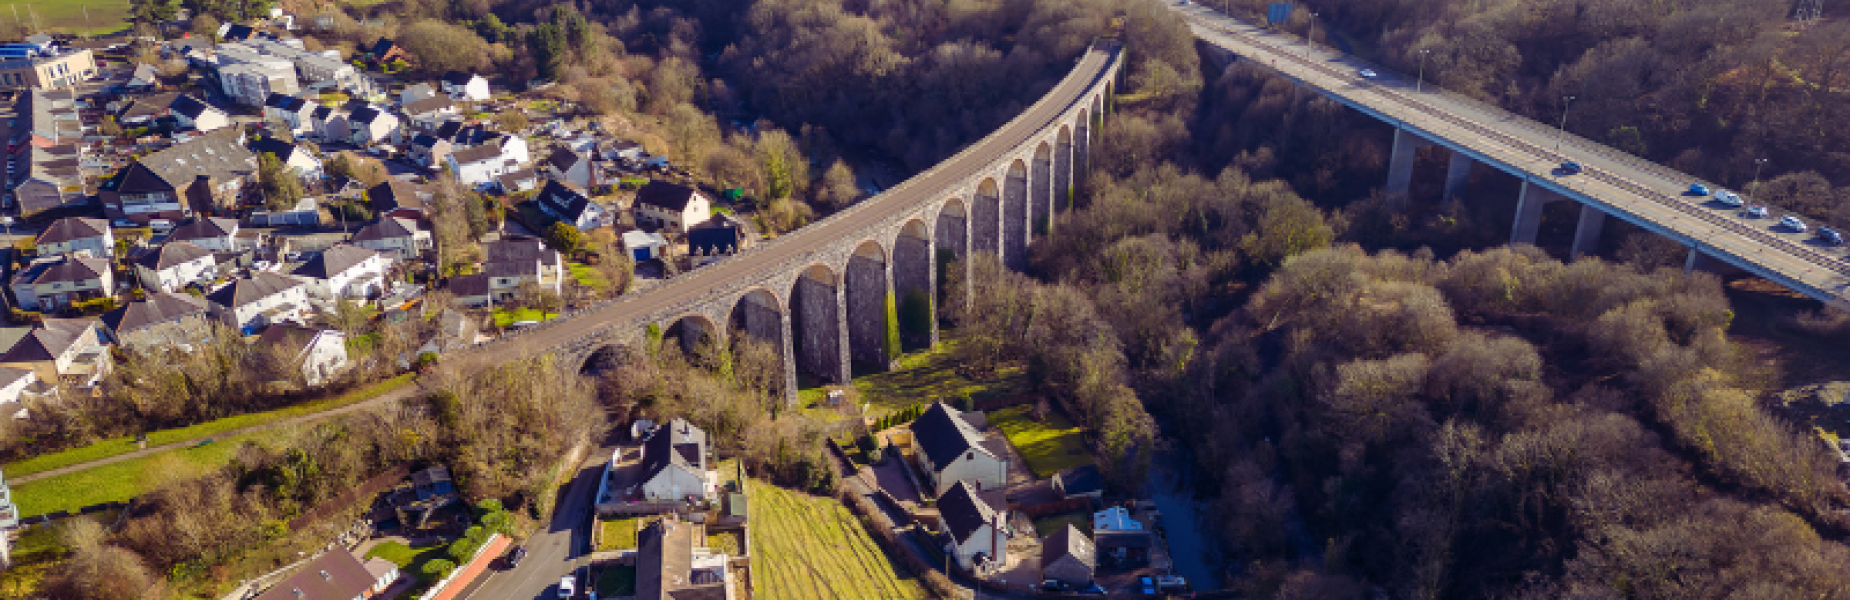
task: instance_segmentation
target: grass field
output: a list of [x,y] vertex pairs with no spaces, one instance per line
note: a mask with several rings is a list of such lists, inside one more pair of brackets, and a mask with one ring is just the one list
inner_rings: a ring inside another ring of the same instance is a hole
[[[876,417],[919,403],[928,404],[935,401],[968,395],[978,401],[1022,395],[1031,391],[1024,365],[1005,365],[992,379],[974,380],[957,371],[953,342],[947,340],[936,348],[901,355],[893,371],[857,376],[852,383],[862,396],[861,402],[872,404],[867,416]],[[804,413],[827,423],[840,417],[831,418],[825,413],[832,410],[821,406],[826,391],[819,387],[799,390],[799,405]]]
[[423,565],[428,561],[440,558],[447,558],[447,547],[440,543],[414,547],[395,541],[386,541],[376,546],[368,552],[366,558],[383,558],[399,566],[401,573],[412,575],[428,583],[433,583],[422,571]]
[[[148,433],[150,446],[210,437],[239,429],[271,423],[281,420],[349,405],[376,395],[390,392],[412,381],[413,374],[404,374],[361,389],[331,398],[313,401],[285,408],[224,418],[191,426]],[[4,474],[14,478],[132,452],[137,449],[131,435],[102,441],[81,447],[40,456],[4,466]]]
[[751,503],[753,574],[756,597],[765,600],[799,600],[922,599],[929,595],[913,576],[899,574],[903,567],[884,554],[859,521],[835,500],[783,489],[757,480],[747,482]]
[[602,528],[597,549],[601,551],[633,549],[638,548],[639,531],[644,522],[643,517],[605,520],[599,520],[599,527]]
[[1049,412],[1045,421],[1034,421],[1029,413],[1031,407],[1023,405],[1011,407],[991,412],[988,417],[989,423],[1002,430],[1038,478],[1046,478],[1062,470],[1093,463],[1093,458],[1084,445],[1082,431],[1058,412]]
[[494,324],[500,328],[506,328],[514,323],[524,321],[542,321],[557,317],[558,313],[544,313],[536,309],[523,307],[509,310],[498,306],[493,313]]
[[29,516],[59,511],[77,511],[83,507],[106,502],[123,501],[142,494],[164,480],[189,478],[226,465],[242,442],[264,434],[258,433],[217,440],[210,444],[163,452],[35,481],[14,485],[12,491],[21,515]]
[[593,266],[576,262],[568,262],[567,267],[572,277],[578,281],[580,285],[597,290],[607,289],[611,285]]
[[18,18],[30,28],[35,14],[39,23],[48,29],[81,34],[96,35],[114,32],[128,27],[126,21],[129,11],[129,3],[125,0],[0,0],[0,19],[12,19],[16,13]]

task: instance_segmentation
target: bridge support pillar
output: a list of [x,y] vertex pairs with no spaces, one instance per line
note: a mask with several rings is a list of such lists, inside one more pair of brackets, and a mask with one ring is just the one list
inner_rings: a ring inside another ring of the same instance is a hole
[[1419,148],[1430,145],[1428,141],[1404,129],[1396,128],[1394,137],[1387,180],[1384,191],[1390,205],[1397,209],[1405,208],[1407,202],[1416,153]]
[[[926,331],[907,331],[902,329],[906,345],[913,347],[935,347],[939,340],[934,296],[937,284],[936,280],[935,251],[933,242],[930,238],[901,234],[895,242],[893,275],[894,289],[902,326],[906,324],[911,310],[921,310],[929,317],[925,319]],[[924,309],[919,309],[913,305],[919,302],[928,304]]]
[[841,286],[834,282],[824,282],[806,275],[797,278],[794,310],[799,311],[800,327],[793,323],[794,334],[802,336],[803,345],[797,362],[801,368],[827,383],[846,384],[851,380],[851,366],[847,330],[845,326],[846,300]]
[[1546,204],[1563,199],[1558,193],[1524,181],[1518,201],[1510,244],[1534,244],[1543,214],[1543,209]]
[[891,361],[896,357],[888,355],[886,339],[890,319],[897,319],[897,300],[893,294],[890,262],[858,255],[850,257],[847,268],[847,310],[851,359],[878,371],[891,370]]
[[783,311],[772,305],[767,305],[755,294],[748,294],[742,301],[743,331],[734,334],[743,335],[769,344],[778,354],[782,370],[780,393],[787,405],[794,405],[797,398],[797,365],[792,336],[792,317],[789,311]]
[[1458,201],[1464,194],[1471,170],[1475,163],[1474,158],[1454,149],[1449,162],[1444,191],[1443,203],[1448,204]]
[[1697,267],[1702,257],[1699,247],[1692,246],[1685,261],[1684,272],[1686,276],[1691,275]]
[[1582,204],[1572,248],[1570,255],[1570,260],[1576,260],[1583,255],[1595,252],[1603,227],[1606,216],[1604,212],[1590,204]]

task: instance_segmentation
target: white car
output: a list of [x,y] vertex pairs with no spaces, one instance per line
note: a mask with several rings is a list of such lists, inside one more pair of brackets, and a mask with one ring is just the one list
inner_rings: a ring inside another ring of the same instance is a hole
[[1804,232],[1808,230],[1807,225],[1800,219],[1794,215],[1787,214],[1779,219],[1779,224],[1797,232]]
[[1368,79],[1375,79],[1379,74],[1371,69],[1361,69],[1358,73],[1361,78]]
[[575,592],[575,581],[574,577],[570,575],[565,575],[561,580],[559,586],[559,598],[571,598]]
[[1717,190],[1714,194],[1714,198],[1726,207],[1737,208],[1743,206],[1743,199],[1736,193],[1726,190]]

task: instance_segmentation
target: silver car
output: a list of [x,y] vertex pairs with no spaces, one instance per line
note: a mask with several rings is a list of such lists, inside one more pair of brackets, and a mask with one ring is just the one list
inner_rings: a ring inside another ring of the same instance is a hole
[[1735,208],[1742,206],[1743,202],[1742,198],[1736,193],[1726,190],[1717,190],[1713,196],[1716,200],[1725,206]]
[[1779,224],[1796,232],[1804,232],[1808,230],[1807,225],[1797,216],[1788,214],[1780,218]]

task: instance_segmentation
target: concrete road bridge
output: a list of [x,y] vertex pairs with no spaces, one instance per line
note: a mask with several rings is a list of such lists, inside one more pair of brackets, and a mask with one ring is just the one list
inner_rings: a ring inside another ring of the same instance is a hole
[[[1304,87],[1394,126],[1393,148],[1384,190],[1390,202],[1405,206],[1417,148],[1440,145],[1451,153],[1443,189],[1446,202],[1457,200],[1473,167],[1482,164],[1510,174],[1522,182],[1510,243],[1534,243],[1546,204],[1566,200],[1581,205],[1570,253],[1574,258],[1595,250],[1605,218],[1617,218],[1689,247],[1686,272],[1713,260],[1768,279],[1827,304],[1850,309],[1850,267],[1844,248],[1826,245],[1808,235],[1779,226],[1771,219],[1750,219],[1707,198],[1681,195],[1697,178],[1464,97],[1324,48],[1223,15],[1199,3],[1166,0],[1187,22],[1204,47],[1231,60],[1243,60],[1286,76]],[[1568,175],[1558,167],[1569,159],[1584,165],[1582,173]],[[1362,68],[1377,72],[1373,77],[1362,77]]]
[[[691,348],[704,341],[725,348],[731,335],[750,335],[778,350],[784,363],[786,397],[794,400],[798,370],[827,383],[846,383],[856,363],[883,370],[893,361],[887,314],[910,297],[940,303],[937,258],[942,251],[963,260],[978,252],[997,253],[1005,264],[1021,268],[1031,239],[1049,231],[1053,212],[1063,208],[1095,140],[1124,62],[1121,44],[1106,40],[1093,43],[1070,72],[1043,97],[998,130],[933,167],[884,192],[808,226],[653,287],[565,315],[444,360],[466,374],[514,359],[552,353],[564,368],[580,369],[643,348],[657,334]],[[929,330],[906,340],[913,348],[937,343],[935,317]]]

